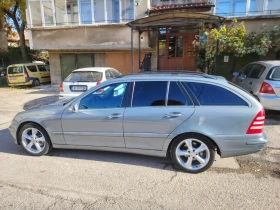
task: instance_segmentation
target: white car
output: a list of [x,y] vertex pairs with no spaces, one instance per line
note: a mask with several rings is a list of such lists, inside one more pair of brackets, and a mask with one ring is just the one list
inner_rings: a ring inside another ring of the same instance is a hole
[[75,70],[73,70],[71,74],[60,84],[60,95],[59,93],[60,98],[72,98],[77,96],[95,86],[107,80],[121,76],[121,73],[115,69],[108,67],[89,67],[87,68],[83,68]]

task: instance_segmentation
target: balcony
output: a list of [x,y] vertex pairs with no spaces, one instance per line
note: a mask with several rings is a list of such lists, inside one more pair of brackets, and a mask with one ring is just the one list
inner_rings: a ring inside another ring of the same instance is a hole
[[27,19],[29,28],[52,27],[74,26],[85,25],[91,25],[114,24],[123,24],[131,21],[135,19],[135,9],[134,0],[27,0]]

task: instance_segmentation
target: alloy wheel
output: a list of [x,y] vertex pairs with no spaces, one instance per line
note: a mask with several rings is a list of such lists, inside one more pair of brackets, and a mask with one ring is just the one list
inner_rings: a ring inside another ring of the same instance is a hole
[[190,138],[180,142],[176,148],[176,158],[181,166],[189,170],[194,170],[192,171],[198,170],[206,166],[210,159],[210,153],[209,149],[207,145],[201,141],[197,139]]
[[22,132],[22,136],[21,138],[22,144],[28,152],[36,154],[42,152],[42,150],[44,150],[46,143],[45,137],[44,136],[38,129],[34,128],[27,128]]

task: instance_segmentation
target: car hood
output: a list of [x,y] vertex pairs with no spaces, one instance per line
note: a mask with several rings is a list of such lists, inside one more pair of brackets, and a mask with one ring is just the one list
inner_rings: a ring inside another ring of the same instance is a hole
[[44,107],[29,110],[21,112],[16,115],[14,119],[15,120],[18,122],[29,121],[29,120],[32,121],[39,122],[46,119],[50,119],[61,118],[61,116],[66,106],[63,106],[63,104],[67,101],[63,100],[60,100],[52,104],[43,106]]

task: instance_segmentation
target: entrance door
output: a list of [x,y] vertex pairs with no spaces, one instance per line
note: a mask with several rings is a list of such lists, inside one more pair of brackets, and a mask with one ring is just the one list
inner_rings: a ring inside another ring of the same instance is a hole
[[159,70],[196,70],[196,55],[195,50],[192,44],[193,40],[195,39],[195,35],[197,35],[197,32],[174,33],[170,33],[167,31],[173,31],[168,29],[169,30],[163,29],[165,30],[160,30],[159,41]]

